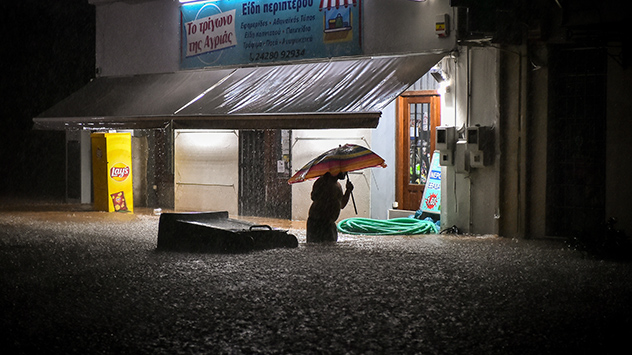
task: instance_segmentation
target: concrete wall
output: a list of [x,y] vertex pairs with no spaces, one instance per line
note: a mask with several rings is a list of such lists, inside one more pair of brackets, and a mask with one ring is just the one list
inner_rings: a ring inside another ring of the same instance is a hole
[[[419,2],[404,0],[392,0],[390,1],[363,1],[362,5],[364,9],[363,18],[363,50],[365,54],[370,55],[390,53],[425,52],[450,50],[455,46],[454,23],[454,13],[449,1],[431,1]],[[451,22],[452,34],[446,38],[439,38],[435,33],[435,25],[437,16],[441,14],[448,14]]]
[[138,1],[125,2],[117,1],[105,1],[91,0],[96,6],[96,69],[99,76],[113,76],[169,72],[173,72],[179,70],[180,23],[179,2],[170,0]]
[[608,69],[607,114],[606,133],[607,137],[606,150],[606,217],[615,217],[618,221],[616,228],[625,230],[628,236],[632,236],[632,188],[630,181],[632,174],[632,140],[632,123],[632,93],[629,88],[632,81],[632,69],[629,65],[625,68],[611,57],[608,58]]
[[548,90],[549,68],[544,64],[547,60],[548,54],[545,46],[533,46],[529,49],[531,61],[538,64],[534,67],[530,62],[526,63],[527,67],[526,74],[528,81],[528,95],[526,100],[527,112],[526,117],[527,155],[526,196],[525,235],[531,237],[546,237],[546,196],[547,146],[548,106]]
[[[462,47],[457,60],[446,58],[441,62],[452,81],[447,93],[443,95],[442,126],[455,126],[461,130],[469,126],[481,125],[494,127],[494,133],[498,143],[498,127],[499,113],[498,90],[498,50],[491,47]],[[454,225],[464,232],[483,234],[498,234],[498,203],[499,169],[498,148],[495,148],[493,164],[480,168],[471,168],[469,172],[457,173],[455,167],[442,167],[442,226],[448,227]],[[457,152],[455,159],[469,159],[465,152]],[[461,139],[465,139],[464,134]]]
[[[610,57],[608,62],[607,95],[606,150],[605,154],[606,164],[606,218],[615,217],[618,221],[616,228],[626,230],[629,236],[632,229],[632,208],[628,205],[632,198],[632,189],[627,179],[632,173],[632,142],[629,138],[632,134],[632,126],[629,118],[632,111],[632,102],[628,88],[629,84],[632,80],[632,70],[622,66]],[[526,192],[527,208],[525,216],[526,226],[525,235],[531,237],[546,237],[545,223],[546,219],[546,178],[548,106],[548,85],[549,69],[547,65],[548,55],[545,45],[529,47],[529,61],[525,74],[529,80],[527,103],[526,147],[528,154]]]
[[524,237],[525,233],[526,202],[529,194],[526,190],[527,163],[526,154],[526,144],[529,133],[526,128],[530,119],[525,116],[527,102],[526,98],[527,76],[525,72],[526,56],[526,47],[507,47],[497,53],[499,65],[497,84],[498,84],[499,116],[497,122],[497,175],[498,186],[496,190],[497,208],[495,216],[498,222],[497,233],[507,237]]

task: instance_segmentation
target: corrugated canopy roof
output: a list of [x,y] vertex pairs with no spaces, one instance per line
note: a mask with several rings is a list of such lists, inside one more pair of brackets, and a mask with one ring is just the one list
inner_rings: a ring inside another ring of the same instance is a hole
[[400,56],[378,57],[272,66],[208,69],[119,77],[98,77],[87,85],[34,119],[35,129],[100,128],[130,129],[135,128],[160,128],[172,123],[174,128],[283,128],[287,129],[314,128],[375,127],[384,107],[411,85],[441,59],[442,54],[433,53]]

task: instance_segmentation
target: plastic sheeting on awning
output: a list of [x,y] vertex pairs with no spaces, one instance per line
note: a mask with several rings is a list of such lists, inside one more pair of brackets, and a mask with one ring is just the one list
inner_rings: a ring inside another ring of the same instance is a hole
[[181,71],[172,73],[97,78],[75,93],[33,119],[36,129],[98,128],[121,129],[146,128],[161,128],[172,123],[174,128],[208,128],[253,129],[276,128],[292,129],[315,128],[353,128],[377,126],[382,109],[438,62],[443,53],[350,59],[285,65]]

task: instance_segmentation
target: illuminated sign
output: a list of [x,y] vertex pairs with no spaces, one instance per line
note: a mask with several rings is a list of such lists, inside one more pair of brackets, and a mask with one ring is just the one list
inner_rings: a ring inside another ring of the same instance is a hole
[[237,1],[221,0],[187,3],[181,5],[182,32],[181,55],[181,69],[189,69],[213,66],[267,63],[355,55],[361,54],[361,0],[331,0]]

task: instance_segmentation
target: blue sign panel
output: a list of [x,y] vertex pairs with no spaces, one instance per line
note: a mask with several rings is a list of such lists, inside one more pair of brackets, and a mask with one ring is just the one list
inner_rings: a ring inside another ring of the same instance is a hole
[[249,1],[220,0],[187,4],[181,6],[182,32],[181,55],[181,69],[189,69],[213,66],[267,63],[355,55],[361,54],[361,0],[295,0],[273,1],[269,0]]
[[434,213],[439,214],[441,206],[441,168],[439,164],[440,156],[439,151],[434,151],[431,162],[429,174],[426,183],[421,203],[420,209],[424,212]]

